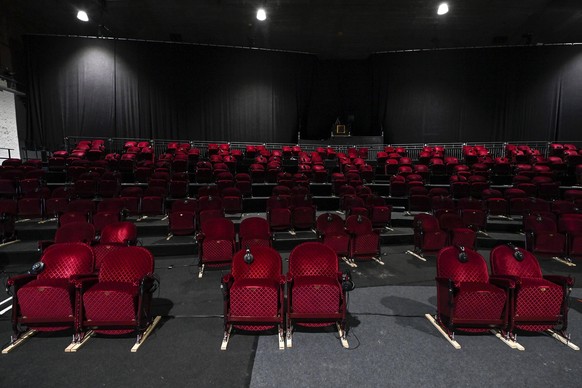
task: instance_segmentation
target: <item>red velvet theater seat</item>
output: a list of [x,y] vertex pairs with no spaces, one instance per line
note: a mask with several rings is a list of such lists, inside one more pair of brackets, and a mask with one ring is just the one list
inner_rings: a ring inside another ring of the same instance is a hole
[[28,274],[14,276],[8,280],[7,285],[11,290],[13,297],[12,317],[13,343],[22,335],[21,324],[35,331],[60,331],[74,328],[76,315],[74,301],[75,292],[74,288],[73,277],[79,275],[92,273],[94,269],[94,258],[92,249],[84,243],[64,243],[53,245],[44,251],[40,261],[43,267],[38,271],[31,270]]
[[268,221],[266,219],[259,217],[250,217],[245,219],[240,223],[239,230],[239,243],[240,249],[252,248],[256,246],[263,246],[272,247],[272,237]]
[[448,234],[447,245],[462,246],[475,250],[476,232],[465,224],[460,216],[454,213],[446,213],[439,216],[438,220],[441,228]]
[[284,303],[284,293],[285,279],[282,275],[282,259],[278,252],[269,247],[253,246],[252,248],[244,249],[235,254],[232,260],[231,273],[222,278],[222,286],[224,298],[224,334],[221,349],[226,350],[232,329],[253,332],[259,332],[276,328],[278,333],[279,348],[284,349],[284,331],[283,327],[284,315],[283,309]]
[[413,224],[414,232],[414,244],[416,253],[435,252],[440,250],[445,246],[447,238],[447,233],[441,229],[437,218],[431,215],[425,214],[417,214],[414,218]]
[[506,330],[509,321],[509,291],[514,287],[514,283],[510,280],[490,278],[484,258],[474,250],[450,246],[441,250],[437,257],[437,274],[436,278],[437,290],[437,314],[434,320],[430,319],[444,331],[451,341],[454,341],[454,333],[458,330],[468,332],[484,332],[493,328],[502,330]]
[[524,229],[526,236],[526,247],[530,252],[562,256],[565,254],[566,237],[558,231],[556,222],[552,218],[539,215],[533,215],[525,217]]
[[88,245],[92,243],[95,238],[95,229],[93,225],[83,221],[78,222],[72,222],[61,226],[56,230],[54,240],[52,241],[42,240],[38,242],[38,247],[41,252],[50,246],[54,244],[58,245],[64,243],[80,242]]
[[353,263],[354,259],[365,260],[374,260],[381,264],[384,264],[380,259],[381,255],[380,248],[380,240],[378,230],[373,229],[371,221],[367,217],[360,215],[352,215],[347,218],[345,224],[346,231],[350,235],[349,256]]
[[538,261],[532,253],[520,248],[501,245],[491,250],[490,259],[492,274],[514,280],[516,284],[514,297],[511,302],[510,321],[510,331],[517,329],[528,331],[543,331],[558,328],[563,336],[567,327],[568,297],[574,282],[572,278],[558,275],[543,276]]
[[288,197],[276,195],[272,195],[267,201],[266,206],[267,218],[271,230],[276,231],[289,230],[291,227],[291,218],[290,201]]
[[99,240],[92,245],[95,256],[95,270],[99,269],[104,258],[109,252],[126,246],[136,245],[137,241],[137,226],[132,222],[126,221],[122,221],[109,224],[104,227],[101,233]]
[[333,249],[337,256],[346,258],[349,257],[349,250],[350,236],[347,232],[344,225],[344,220],[339,215],[331,213],[324,213],[317,218],[316,225],[319,237],[322,243]]
[[205,266],[214,267],[221,267],[230,265],[236,248],[235,234],[235,230],[233,222],[225,218],[211,218],[201,224],[201,232],[197,235],[199,254],[199,277],[202,277]]
[[154,257],[148,250],[142,247],[131,246],[110,252],[103,260],[101,266],[98,277],[77,281],[76,284],[81,304],[79,312],[80,329],[81,335],[86,334],[89,329],[98,334],[113,335],[118,335],[137,332],[137,345],[141,342],[143,334],[147,327],[152,321],[150,310],[153,293],[157,287],[158,280],[154,272]]
[[347,348],[349,346],[345,337],[346,317],[346,291],[342,284],[342,275],[338,270],[338,262],[336,254],[330,247],[318,242],[307,242],[299,245],[293,249],[289,257],[289,268],[287,276],[287,334],[286,341],[287,347],[292,347],[292,336],[295,326],[322,327],[333,325],[337,326],[342,345]]
[[183,200],[177,200],[173,202],[169,214],[169,235],[190,235],[195,233],[197,229],[196,216],[198,209],[198,202],[194,199],[187,199]]

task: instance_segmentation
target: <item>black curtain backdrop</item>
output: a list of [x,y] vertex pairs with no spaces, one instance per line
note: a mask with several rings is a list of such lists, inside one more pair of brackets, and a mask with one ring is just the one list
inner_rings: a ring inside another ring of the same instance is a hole
[[27,36],[25,40],[29,94],[28,121],[25,127],[27,147],[60,148],[65,136],[146,138],[191,140],[295,143],[299,132],[304,139],[327,139],[336,118],[352,125],[352,136],[384,135],[385,143],[431,143],[509,141],[580,141],[582,125],[582,46],[542,46],[403,52],[371,55],[367,60],[318,61],[313,55],[269,51],[122,40],[40,36]]
[[379,54],[371,57],[373,72],[373,117],[384,130],[386,143],[430,143],[500,141],[545,141],[578,140],[582,138],[582,46],[543,46],[539,47],[521,47],[491,48]]
[[342,124],[350,125],[352,135],[359,136],[379,136],[380,132],[372,124],[371,92],[372,88],[372,82],[369,60],[351,60],[339,61],[327,60],[318,62],[317,69],[308,116],[308,126],[301,136],[307,139],[329,139],[333,125],[338,117]]
[[120,40],[39,36],[28,36],[25,41],[28,55],[30,106],[30,128],[26,137],[28,146],[45,146],[50,149],[56,149],[62,144],[65,136],[210,140],[208,141],[296,142],[299,129],[306,126],[307,114],[316,59],[311,55],[256,50]]

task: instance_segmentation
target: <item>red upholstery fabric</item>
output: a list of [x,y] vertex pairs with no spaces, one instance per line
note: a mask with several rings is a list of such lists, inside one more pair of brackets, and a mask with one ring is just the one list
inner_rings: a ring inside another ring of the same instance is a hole
[[322,242],[326,245],[333,249],[336,254],[340,256],[349,256],[349,247],[350,237],[345,229],[343,220],[337,214],[327,213],[323,213],[317,219],[317,229],[322,237]]
[[[84,291],[82,297],[84,318],[83,319],[83,328],[94,327],[95,332],[110,334],[120,334],[129,332],[142,328],[149,315],[149,302],[151,295],[146,291],[142,294],[140,290],[140,284],[148,276],[152,276],[154,269],[154,257],[148,250],[142,247],[125,247],[108,254],[103,260],[99,274],[98,282]],[[141,304],[142,310],[137,309]]]
[[414,231],[415,247],[423,251],[437,251],[444,247],[448,235],[441,229],[437,219],[434,216],[426,214],[419,214],[414,217],[413,226],[414,224]]
[[268,221],[263,218],[257,217],[250,217],[245,219],[240,223],[239,232],[240,248],[242,249],[251,248],[255,246],[266,246],[270,247],[272,242],[270,229]]
[[350,258],[369,259],[380,255],[379,233],[372,228],[371,222],[367,217],[356,215],[347,217],[345,225],[347,231],[350,235]]
[[271,196],[267,201],[267,219],[269,223],[271,230],[288,230],[291,226],[291,211],[289,208],[289,201],[287,198],[280,196]]
[[553,254],[565,254],[565,249],[566,237],[562,234],[558,233],[557,226],[554,220],[545,216],[534,216],[525,217],[524,229],[526,233],[526,245],[528,249],[534,252]]
[[[512,326],[529,331],[541,331],[552,328],[561,324],[564,331],[567,325],[567,298],[564,298],[570,279],[560,276],[553,276],[551,280],[542,276],[541,269],[536,258],[532,253],[520,248],[513,249],[505,244],[492,249],[490,256],[491,267],[493,275],[508,275],[519,279],[516,286],[515,299],[512,314]],[[519,260],[514,256],[516,251],[523,255],[523,260]]]
[[224,218],[213,218],[202,223],[201,230],[202,234],[200,237],[201,241],[200,250],[200,263],[212,266],[222,266],[230,264],[235,250],[235,231],[233,222]]
[[75,308],[73,304],[74,286],[68,281],[71,276],[79,274],[88,274],[93,271],[94,261],[93,251],[87,245],[80,243],[65,243],[53,245],[47,248],[40,259],[44,264],[44,270],[33,280],[16,290],[16,296],[13,307],[17,321],[42,331],[62,330],[73,326],[75,315]]
[[56,243],[79,242],[83,242],[87,244],[91,243],[95,236],[95,230],[94,226],[85,222],[71,222],[58,228],[55,234],[54,242]]
[[345,295],[338,278],[338,261],[334,250],[321,243],[310,242],[301,244],[294,248],[289,257],[289,267],[288,278],[291,283],[288,286],[288,325],[297,324],[307,326],[326,326],[337,322],[343,325],[345,318]]
[[467,331],[485,331],[492,327],[505,328],[507,321],[507,312],[506,307],[507,293],[502,289],[490,284],[486,263],[481,255],[470,249],[465,249],[466,259],[465,263],[459,260],[460,250],[455,247],[448,247],[441,250],[437,257],[437,307],[438,317],[442,324],[451,331],[457,329]]
[[225,301],[225,326],[232,324],[237,328],[251,331],[268,330],[277,324],[281,325],[283,321],[282,303],[283,299],[283,284],[281,272],[281,257],[275,250],[269,247],[256,246],[250,249],[253,259],[252,263],[247,263],[244,259],[247,250],[240,250],[233,258],[231,274],[223,279],[223,284],[226,290]]

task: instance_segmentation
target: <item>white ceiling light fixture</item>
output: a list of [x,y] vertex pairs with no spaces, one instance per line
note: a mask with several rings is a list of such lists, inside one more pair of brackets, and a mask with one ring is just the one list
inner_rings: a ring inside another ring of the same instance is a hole
[[84,22],[88,22],[89,20],[89,18],[86,12],[82,10],[79,10],[77,14],[77,18],[82,21]]
[[263,21],[266,20],[267,17],[266,12],[264,8],[259,8],[257,11],[256,17],[259,21]]
[[444,2],[439,5],[437,12],[438,15],[443,15],[449,12],[449,10],[448,3]]

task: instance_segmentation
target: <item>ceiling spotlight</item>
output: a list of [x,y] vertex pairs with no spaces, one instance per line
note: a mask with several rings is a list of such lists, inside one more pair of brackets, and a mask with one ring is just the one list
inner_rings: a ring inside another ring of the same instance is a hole
[[448,4],[445,2],[439,5],[437,12],[438,15],[443,15],[447,13],[448,13],[449,9]]
[[263,21],[266,20],[267,14],[266,16],[266,12],[263,8],[259,8],[257,12],[256,17],[259,21]]
[[88,16],[86,12],[82,10],[80,10],[79,12],[78,10],[77,17],[78,19],[84,22],[88,22],[89,20]]

